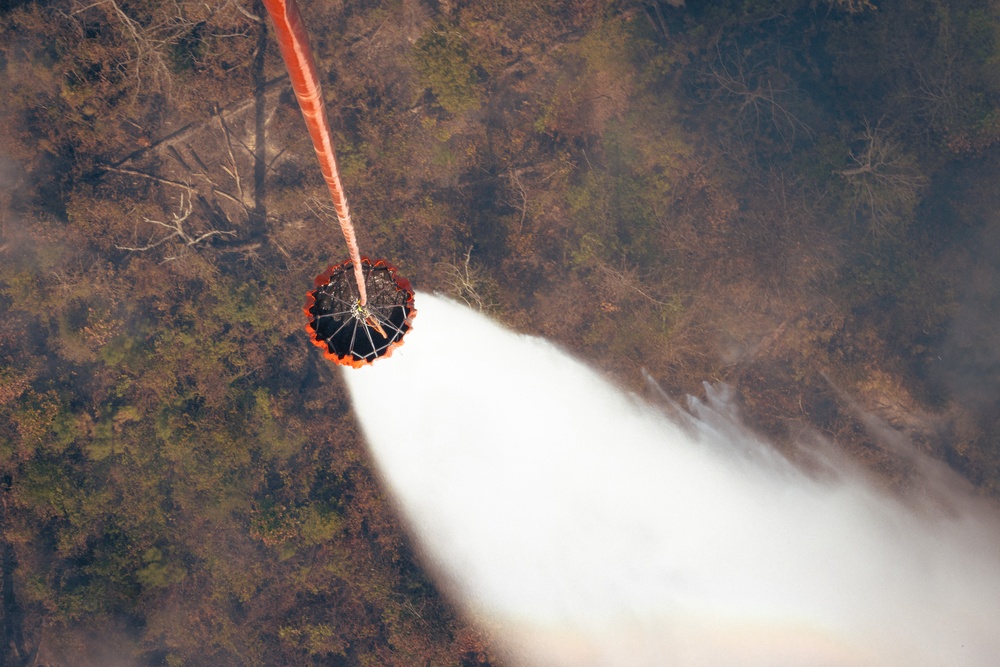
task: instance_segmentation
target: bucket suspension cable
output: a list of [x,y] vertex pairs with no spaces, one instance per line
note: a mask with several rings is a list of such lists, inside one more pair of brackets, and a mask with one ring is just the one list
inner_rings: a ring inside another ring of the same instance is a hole
[[330,191],[341,229],[345,239],[353,266],[354,277],[357,284],[359,305],[363,310],[367,304],[367,296],[361,258],[356,236],[339,173],[319,79],[302,17],[295,0],[262,0],[273,23],[282,55],[296,96],[314,146],[324,179]]

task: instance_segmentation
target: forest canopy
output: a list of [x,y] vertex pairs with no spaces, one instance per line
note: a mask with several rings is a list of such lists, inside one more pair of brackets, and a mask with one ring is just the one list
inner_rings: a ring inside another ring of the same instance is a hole
[[[911,492],[912,478],[866,425],[872,417],[961,473],[985,496],[1000,494],[1000,217],[1000,5],[994,0],[699,0],[682,6],[661,0],[340,0],[302,0],[363,253],[387,257],[422,291],[440,291],[521,331],[546,336],[640,392],[644,370],[674,397],[700,393],[703,381],[726,382],[738,391],[749,423],[788,450],[806,430],[831,441],[898,493]],[[466,624],[430,582],[376,476],[338,375],[307,342],[301,306],[313,277],[345,253],[302,120],[259,2],[172,0],[0,0],[0,436],[0,665],[274,665],[495,665],[487,637]]]

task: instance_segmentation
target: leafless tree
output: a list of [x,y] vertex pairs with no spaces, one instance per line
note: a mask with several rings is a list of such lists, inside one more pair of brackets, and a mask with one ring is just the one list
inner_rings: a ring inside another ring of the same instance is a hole
[[668,301],[664,301],[653,296],[648,292],[656,290],[651,290],[639,274],[638,267],[629,265],[623,256],[620,269],[613,267],[595,257],[595,266],[604,280],[605,289],[611,294],[618,298],[623,298],[630,293],[639,295],[651,303],[661,306],[668,306],[673,305]]
[[913,156],[906,153],[899,144],[891,139],[878,125],[866,121],[857,141],[858,148],[850,153],[851,166],[833,172],[847,182],[853,194],[855,213],[867,217],[876,237],[885,236],[912,211],[919,200],[920,192],[927,184],[927,179],[920,171]]
[[[98,0],[94,3],[83,0],[72,0],[68,15],[79,20],[89,13],[103,13],[105,20],[119,31],[128,47],[129,57],[115,64],[134,80],[133,95],[137,96],[143,90],[168,93],[172,86],[169,50],[199,27],[218,17],[229,9],[252,21],[260,22],[260,18],[248,12],[235,0],[214,4],[173,0],[153,4],[154,9],[146,20],[141,21],[117,0]],[[245,37],[246,29],[232,28],[215,33],[220,37]],[[232,21],[224,21],[228,26]]]
[[484,280],[477,270],[471,264],[472,245],[470,246],[461,261],[456,264],[447,264],[445,268],[449,283],[449,293],[464,302],[470,307],[480,311],[490,311],[498,304],[491,302],[486,294],[486,285]]
[[517,233],[521,233],[523,229],[528,212],[529,197],[526,189],[520,178],[523,169],[514,170],[512,167],[507,174],[511,192],[511,198],[509,202],[520,214],[517,230]]
[[725,53],[717,46],[715,59],[708,63],[705,74],[713,91],[711,96],[717,99],[729,98],[736,105],[735,114],[742,131],[755,135],[763,131],[773,131],[784,144],[791,145],[800,133],[811,135],[812,129],[792,111],[787,99],[791,97],[793,91],[783,81],[780,72],[770,71],[767,66],[751,63],[738,50],[733,53]]
[[850,14],[858,14],[870,11],[876,11],[876,6],[869,0],[829,0],[829,4]]
[[[192,212],[191,196],[181,193],[178,211],[174,213],[170,222],[164,222],[143,217],[145,222],[162,227],[170,231],[170,233],[154,241],[153,240],[142,246],[126,246],[116,245],[117,249],[133,252],[142,252],[154,249],[175,238],[180,240],[185,246],[192,247],[196,246],[207,239],[217,235],[226,235],[235,236],[235,231],[212,230],[196,235],[188,232],[184,226]],[[164,261],[175,259],[177,257],[168,257]]]

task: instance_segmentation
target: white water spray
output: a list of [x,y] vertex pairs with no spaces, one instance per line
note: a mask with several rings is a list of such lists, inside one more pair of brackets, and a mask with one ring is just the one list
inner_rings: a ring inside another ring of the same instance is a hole
[[850,476],[824,482],[806,476],[723,414],[718,399],[696,406],[696,417],[683,429],[545,341],[509,332],[481,315],[441,298],[420,294],[417,324],[392,359],[345,373],[354,406],[386,484],[395,497],[432,572],[444,589],[520,665],[709,665],[996,665],[1000,650],[1000,553],[994,521],[969,514],[923,518]]

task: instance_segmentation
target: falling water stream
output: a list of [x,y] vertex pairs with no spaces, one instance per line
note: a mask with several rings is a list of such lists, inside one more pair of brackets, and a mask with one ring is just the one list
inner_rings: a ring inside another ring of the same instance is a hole
[[353,404],[384,481],[399,506],[428,567],[447,594],[518,665],[776,665],[996,665],[1000,650],[1000,539],[995,519],[973,503],[913,509],[882,493],[848,469],[820,476],[805,474],[739,424],[723,394],[710,391],[706,401],[692,402],[690,415],[674,419],[620,389],[549,342],[509,331],[486,317],[440,297],[420,293],[415,327],[394,357],[365,368],[343,370]]

